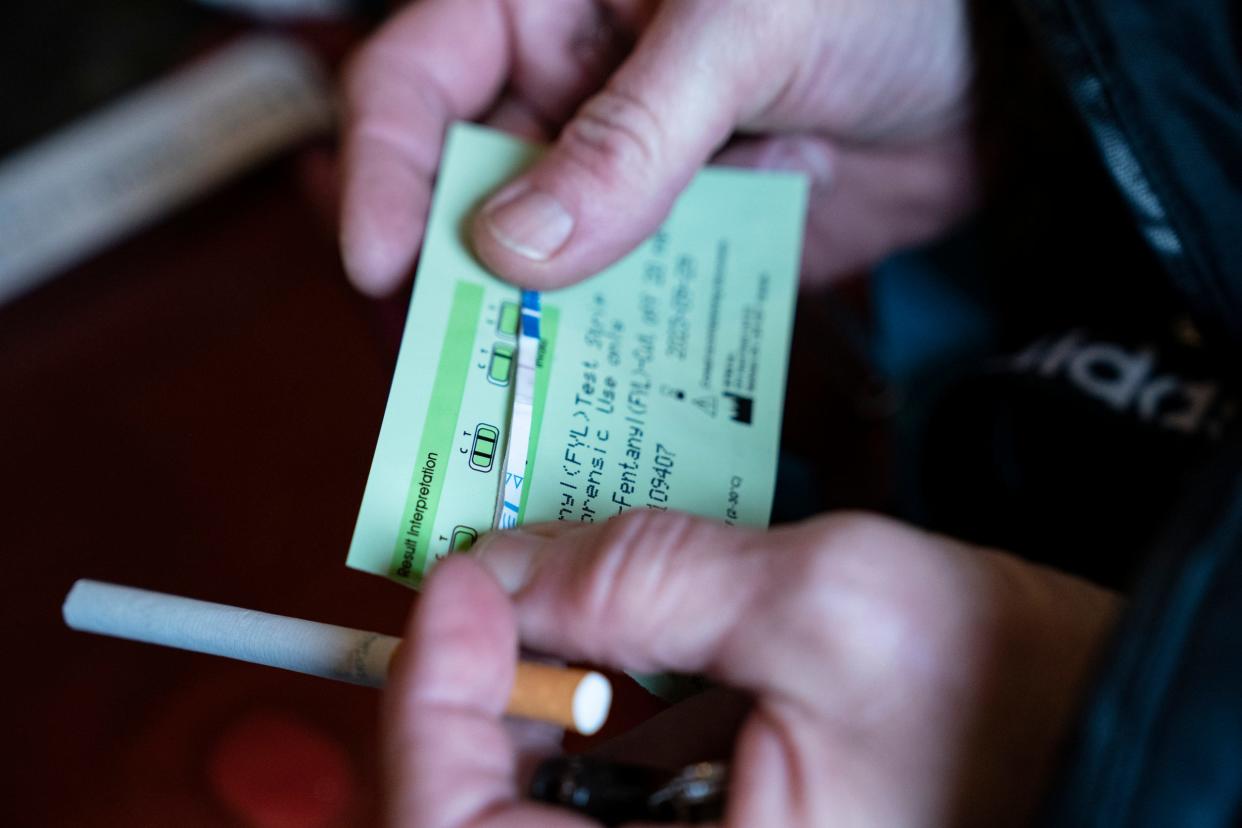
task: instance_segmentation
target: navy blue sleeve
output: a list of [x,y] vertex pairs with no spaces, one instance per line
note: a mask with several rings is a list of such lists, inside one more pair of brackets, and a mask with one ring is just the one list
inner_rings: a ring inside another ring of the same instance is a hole
[[1237,446],[1226,452],[1187,495],[1166,533],[1160,538],[1145,575],[1135,591],[1064,764],[1059,782],[1052,790],[1043,824],[1063,826],[1133,826],[1206,828],[1242,825],[1242,453]]

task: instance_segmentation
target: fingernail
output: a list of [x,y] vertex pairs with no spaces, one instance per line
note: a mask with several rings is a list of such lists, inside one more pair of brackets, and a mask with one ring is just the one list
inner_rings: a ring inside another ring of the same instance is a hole
[[574,226],[574,219],[558,200],[540,190],[528,188],[515,195],[503,193],[483,207],[483,214],[487,228],[500,243],[524,258],[539,261],[547,260],[567,242]]
[[514,594],[526,584],[529,578],[535,554],[544,543],[541,537],[516,530],[490,533],[482,537],[472,548],[470,554],[489,570],[508,594]]
[[408,264],[404,259],[405,251],[385,243],[384,237],[372,227],[364,225],[360,227],[361,221],[355,217],[346,231],[342,233],[341,242],[342,262],[351,282],[363,293],[376,297],[383,296],[399,283]]
[[796,138],[774,139],[762,165],[772,169],[787,170],[806,173],[813,188],[822,188],[830,186],[833,182],[835,172],[832,156],[820,142]]

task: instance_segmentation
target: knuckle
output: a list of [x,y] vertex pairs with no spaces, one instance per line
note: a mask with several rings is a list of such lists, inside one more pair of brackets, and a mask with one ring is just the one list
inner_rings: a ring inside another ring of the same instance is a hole
[[825,552],[827,557],[851,559],[861,555],[872,558],[900,554],[906,547],[906,536],[910,531],[901,524],[889,518],[863,511],[839,511],[828,515],[815,522],[811,538],[813,545]]
[[698,544],[706,522],[680,513],[635,510],[608,521],[601,529],[593,550],[585,557],[570,594],[572,610],[579,618],[591,619],[593,628],[623,620],[633,633],[642,635],[648,623],[658,624],[659,596],[680,582],[673,574],[683,563],[683,553]]
[[394,75],[399,76],[405,74],[403,62],[393,59],[391,52],[382,41],[372,41],[367,43],[347,58],[339,74],[338,84],[347,105],[375,98],[374,90],[387,88],[394,85],[391,80]]
[[908,541],[899,525],[885,518],[863,513],[842,512],[814,521],[798,543],[790,544],[783,581],[796,591],[790,602],[813,624],[839,627],[844,622],[865,619],[873,623],[889,624],[900,620],[904,613],[899,593],[892,588],[908,562]]
[[641,97],[614,87],[608,87],[587,101],[567,126],[562,137],[562,145],[568,158],[591,175],[610,185],[632,179],[637,172],[658,168],[661,158],[663,133],[658,116]]
[[928,632],[938,624],[944,608],[936,604],[941,576],[936,551],[919,532],[890,519],[863,513],[840,513],[815,522],[813,529],[792,552],[794,560],[791,581],[801,585],[790,605],[802,625],[837,632],[820,638],[824,657],[852,665],[861,677],[881,675],[893,665],[907,663],[927,648]]

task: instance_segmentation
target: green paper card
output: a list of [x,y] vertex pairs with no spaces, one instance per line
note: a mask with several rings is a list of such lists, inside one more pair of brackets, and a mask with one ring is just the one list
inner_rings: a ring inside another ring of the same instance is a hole
[[[659,231],[624,259],[577,286],[544,293],[528,463],[521,483],[521,523],[558,520],[597,522],[636,508],[676,509],[739,525],[766,526],[771,510],[807,189],[804,180],[791,174],[708,168],[694,178]],[[472,212],[482,200],[533,161],[540,150],[492,130],[458,123],[447,138],[396,371],[348,558],[348,565],[416,587],[435,560],[468,547],[493,525],[513,396],[520,290],[490,275],[473,256],[465,239]]]

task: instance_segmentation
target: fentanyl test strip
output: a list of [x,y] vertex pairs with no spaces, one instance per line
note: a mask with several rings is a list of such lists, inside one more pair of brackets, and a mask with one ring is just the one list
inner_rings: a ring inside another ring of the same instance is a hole
[[[402,639],[391,636],[108,583],[83,579],[74,583],[61,609],[66,625],[73,629],[204,653],[372,687],[385,685],[391,661]],[[506,714],[553,723],[591,736],[606,722],[613,694],[609,680],[598,672],[523,661],[518,663]]]
[[509,432],[494,528],[509,529],[517,527],[520,522],[521,487],[526,474],[530,443],[536,369],[536,359],[540,337],[540,294],[535,291],[522,291],[517,354],[518,360],[515,374],[513,403],[509,420]]
[[544,521],[598,522],[634,508],[677,509],[739,525],[766,526],[771,511],[807,190],[805,179],[790,173],[717,168],[703,170],[679,198],[661,229],[624,259],[569,289],[526,294],[493,276],[471,255],[464,230],[478,204],[536,159],[541,150],[499,132],[458,123],[448,133],[394,378],[348,557],[348,565],[416,587],[436,560],[465,549],[488,529]]

